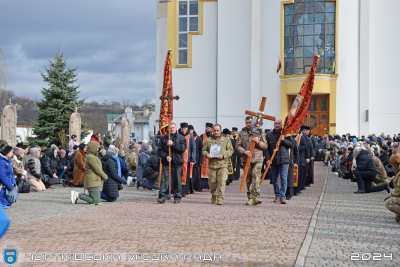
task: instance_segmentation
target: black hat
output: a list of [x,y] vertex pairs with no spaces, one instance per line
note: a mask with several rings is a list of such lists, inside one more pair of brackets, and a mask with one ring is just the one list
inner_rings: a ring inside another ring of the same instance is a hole
[[83,150],[86,146],[86,144],[82,143],[78,146],[79,148],[79,149]]
[[223,134],[227,135],[230,134],[230,130],[226,128],[224,129],[223,130]]
[[310,127],[305,125],[302,125],[301,128],[301,130],[310,130]]
[[180,125],[181,128],[188,128],[188,123],[184,122],[183,121]]
[[17,143],[16,147],[20,147],[19,148],[23,146],[23,143]]
[[194,130],[194,129],[193,125],[189,125],[188,128],[190,130]]
[[389,149],[387,145],[384,145],[383,147],[382,145],[382,149],[386,151]]
[[13,150],[13,147],[7,145],[3,143],[0,146],[0,153],[4,156],[5,156]]
[[22,145],[21,148],[24,149],[28,148],[28,145]]
[[77,137],[77,135],[73,134],[71,137],[71,139],[73,139]]
[[79,146],[78,145],[74,145],[73,147],[73,151],[74,150],[78,149]]
[[213,124],[211,123],[206,123],[206,127],[213,127]]
[[232,131],[238,131],[238,128],[236,127],[232,127]]
[[353,151],[355,149],[352,147],[348,147],[348,151]]

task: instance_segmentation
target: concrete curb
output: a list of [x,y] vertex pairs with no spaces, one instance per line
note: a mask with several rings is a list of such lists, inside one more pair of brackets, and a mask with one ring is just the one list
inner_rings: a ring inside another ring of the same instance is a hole
[[315,210],[311,219],[311,221],[305,238],[299,252],[295,263],[295,267],[303,267],[305,264],[306,257],[308,253],[312,240],[317,221],[319,212],[324,198],[326,186],[328,178],[329,173],[329,169],[327,169],[327,172],[326,177],[322,191],[318,202]]

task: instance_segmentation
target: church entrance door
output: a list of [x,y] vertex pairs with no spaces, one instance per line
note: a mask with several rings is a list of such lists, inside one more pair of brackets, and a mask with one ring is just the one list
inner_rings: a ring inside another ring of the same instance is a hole
[[[312,135],[322,136],[329,131],[329,95],[313,95],[311,98],[306,117],[303,124],[304,125],[310,126]],[[292,104],[296,96],[290,96],[290,104]]]

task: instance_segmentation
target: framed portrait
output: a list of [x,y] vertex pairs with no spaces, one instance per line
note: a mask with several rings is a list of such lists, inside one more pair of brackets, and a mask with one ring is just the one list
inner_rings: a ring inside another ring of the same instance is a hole
[[298,94],[295,99],[289,111],[288,116],[295,117],[297,113],[304,98],[304,97]]
[[210,154],[212,158],[217,158],[219,157],[221,153],[220,154],[221,150],[221,144],[211,144],[210,150]]

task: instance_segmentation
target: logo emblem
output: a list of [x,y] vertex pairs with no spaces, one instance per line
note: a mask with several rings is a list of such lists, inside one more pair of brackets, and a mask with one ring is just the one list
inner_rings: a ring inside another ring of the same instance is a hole
[[7,246],[6,250],[5,248],[3,253],[4,257],[3,258],[5,263],[11,265],[17,262],[18,257],[18,253],[17,249],[16,249],[12,246]]

